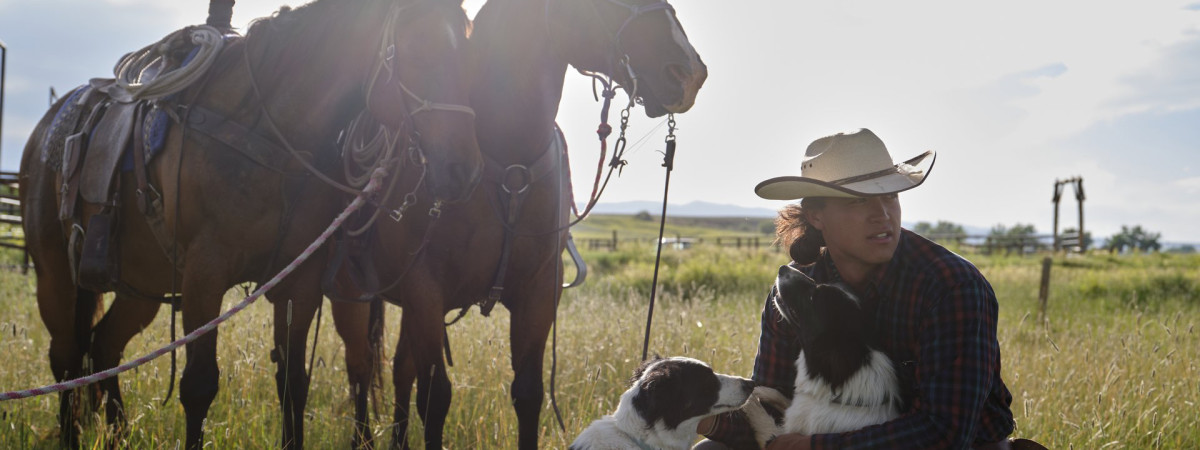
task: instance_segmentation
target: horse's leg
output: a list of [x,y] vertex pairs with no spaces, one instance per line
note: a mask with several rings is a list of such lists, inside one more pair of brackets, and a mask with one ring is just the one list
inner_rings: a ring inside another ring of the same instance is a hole
[[392,449],[409,449],[407,438],[409,423],[411,394],[416,375],[416,371],[410,348],[411,344],[405,334],[413,332],[402,325],[395,351],[393,362],[393,381],[395,392],[395,398],[392,434]]
[[[40,315],[50,334],[49,358],[51,370],[57,382],[78,378],[85,375],[85,359],[88,353],[94,316],[101,306],[102,299],[100,295],[75,287],[70,281],[69,272],[61,272],[61,276],[52,276],[46,266],[38,265],[37,294]],[[81,415],[84,405],[79,398],[80,394],[94,391],[94,385],[84,388],[61,391],[58,417],[62,443],[69,448],[77,448]]]
[[334,324],[345,346],[345,357],[347,374],[354,403],[355,419],[355,429],[352,444],[353,448],[373,448],[373,435],[369,427],[368,406],[368,399],[375,384],[374,379],[380,368],[380,348],[378,338],[383,328],[372,329],[383,325],[383,300],[376,300],[371,303],[332,302],[331,309]]
[[[203,444],[203,425],[212,402],[216,396],[219,386],[219,369],[217,362],[218,329],[213,329],[186,345],[186,363],[180,379],[180,400],[186,415],[186,432],[185,445],[189,450],[202,448]],[[187,252],[188,260],[182,282],[182,319],[185,333],[189,334],[219,316],[224,292],[234,284],[230,275],[220,272],[229,266],[217,255],[234,253],[220,250],[209,244],[190,247],[206,251]]]
[[[444,325],[443,301],[437,301],[436,295],[405,303],[402,319],[402,330],[414,330],[406,338],[417,381],[417,412],[424,425],[425,449],[442,449],[443,429],[452,398],[451,386],[445,368],[442,352]],[[432,292],[432,290],[421,290],[417,292]]]
[[[100,372],[117,366],[128,342],[150,324],[157,314],[160,304],[151,301],[132,299],[118,294],[107,312],[95,328],[92,353],[96,372]],[[108,398],[105,405],[106,413],[106,420],[116,439],[120,439],[127,423],[117,375],[99,382],[101,392]]]
[[312,259],[299,267],[288,279],[294,281],[277,287],[268,294],[274,306],[274,349],[271,357],[277,364],[276,381],[283,417],[281,447],[286,448],[303,448],[304,432],[304,416],[310,379],[306,371],[306,346],[309,329],[322,298],[318,282],[324,262]]
[[543,275],[530,279],[542,281],[529,283],[532,289],[516,291],[508,305],[510,312],[510,335],[512,366],[515,376],[510,391],[513,404],[518,418],[519,449],[536,449],[538,445],[539,417],[544,398],[543,375],[543,362],[546,340],[555,315],[554,301],[555,291],[561,284],[561,278],[550,284],[555,278],[552,271],[548,274],[543,271]]

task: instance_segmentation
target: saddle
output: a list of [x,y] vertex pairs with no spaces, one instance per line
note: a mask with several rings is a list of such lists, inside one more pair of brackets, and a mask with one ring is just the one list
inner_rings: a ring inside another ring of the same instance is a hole
[[[61,150],[61,176],[59,217],[72,231],[71,241],[77,244],[82,237],[81,249],[76,264],[76,282],[82,287],[108,292],[117,278],[116,255],[109,249],[116,248],[109,242],[116,236],[115,211],[120,205],[115,195],[117,175],[122,168],[138,172],[139,193],[145,192],[145,165],[166,143],[161,139],[148,139],[150,129],[166,127],[167,121],[157,117],[166,113],[150,102],[122,102],[109,95],[116,85],[113,79],[93,79],[89,84],[77,88],[61,109],[52,125],[43,148],[46,161],[56,159],[53,153]],[[97,205],[101,212],[89,217],[85,228],[81,226],[83,204]],[[139,201],[139,208],[144,212],[149,212],[145,201]],[[56,136],[64,135],[61,146],[56,148]]]
[[[59,218],[71,232],[70,256],[76,283],[81,287],[101,292],[112,291],[119,282],[117,260],[112,241],[117,237],[116,211],[120,206],[116,187],[119,171],[134,171],[137,181],[137,206],[146,217],[168,256],[182,268],[182,258],[174,254],[162,224],[162,206],[157,192],[149,183],[145,166],[165,145],[166,130],[175,114],[160,105],[173,103],[173,96],[161,96],[148,100],[139,100],[140,95],[129,88],[149,86],[162,74],[173,73],[187,64],[189,56],[201,48],[177,39],[186,29],[168,36],[171,45],[160,46],[161,54],[140,68],[129,63],[132,57],[148,58],[147,54],[130,54],[123,57],[116,70],[121,77],[131,70],[137,70],[135,85],[112,78],[96,78],[73,90],[57,112],[42,141],[42,160],[52,167],[58,164],[61,178]],[[99,206],[100,212],[89,217],[86,226],[82,226],[82,204]]]

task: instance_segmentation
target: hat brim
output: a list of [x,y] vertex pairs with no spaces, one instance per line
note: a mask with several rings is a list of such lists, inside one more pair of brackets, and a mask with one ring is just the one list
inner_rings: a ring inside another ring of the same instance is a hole
[[798,176],[784,176],[772,178],[759,183],[755,188],[755,193],[762,198],[772,200],[792,200],[810,197],[866,197],[891,194],[909,190],[922,184],[932,169],[936,158],[936,152],[928,151],[897,166],[907,166],[900,170],[869,179],[840,184]]

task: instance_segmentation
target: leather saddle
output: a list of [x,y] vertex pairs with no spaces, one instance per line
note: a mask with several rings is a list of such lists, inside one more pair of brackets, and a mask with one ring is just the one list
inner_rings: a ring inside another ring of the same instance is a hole
[[[147,113],[155,107],[145,102],[123,102],[109,94],[118,92],[114,79],[92,79],[79,95],[73,95],[69,102],[77,102],[70,107],[87,112],[83,120],[75,122],[62,144],[62,157],[59,218],[73,230],[71,240],[78,243],[82,232],[82,245],[71,247],[80,249],[76,263],[76,282],[82,287],[103,291],[112,290],[112,283],[117,279],[116,256],[110,249],[116,248],[110,242],[115,236],[116,229],[114,209],[119,205],[114,197],[117,175],[126,152],[131,150],[144,153],[137,160],[145,161],[144,135],[143,126]],[[100,205],[100,212],[91,216],[85,227],[78,226],[82,221],[81,204]],[[141,166],[134,170],[145,170]]]

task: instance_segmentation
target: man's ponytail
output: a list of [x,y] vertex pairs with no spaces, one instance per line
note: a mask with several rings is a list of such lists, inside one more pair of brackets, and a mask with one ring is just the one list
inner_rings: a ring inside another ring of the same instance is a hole
[[806,218],[805,211],[819,210],[824,207],[824,198],[807,198],[796,204],[790,204],[781,209],[775,220],[776,230],[776,244],[788,248],[790,257],[798,264],[805,265],[816,262],[820,254],[820,249],[826,245],[822,232],[811,225]]

